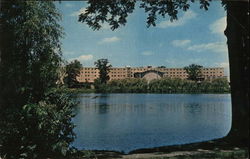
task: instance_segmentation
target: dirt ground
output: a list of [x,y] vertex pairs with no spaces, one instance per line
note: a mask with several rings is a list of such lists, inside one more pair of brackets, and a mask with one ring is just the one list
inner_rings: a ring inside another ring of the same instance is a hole
[[214,158],[219,159],[245,159],[249,158],[248,152],[249,151],[240,149],[232,150],[207,150],[199,149],[196,151],[178,151],[167,153],[147,153],[139,154],[123,155],[122,158],[127,159],[187,159],[210,159]]
[[87,155],[86,156],[86,153],[84,158],[101,159],[248,159],[249,157],[249,152],[248,148],[233,148],[235,149],[228,150],[224,150],[218,149],[210,150],[200,149],[189,151],[181,151],[161,152],[144,152],[129,154],[123,154],[118,152],[106,151],[91,152],[91,153]]

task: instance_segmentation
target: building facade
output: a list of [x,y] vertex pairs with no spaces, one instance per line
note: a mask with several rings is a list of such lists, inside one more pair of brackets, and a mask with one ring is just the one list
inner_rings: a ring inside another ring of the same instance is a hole
[[[174,78],[187,79],[188,75],[184,69],[185,68],[174,68],[154,67],[149,66],[145,67],[125,67],[121,68],[115,67],[111,68],[109,74],[110,80],[115,80],[129,78],[144,78],[148,81],[150,81],[154,79],[165,78],[163,77]],[[80,75],[76,79],[80,82],[86,82],[93,83],[95,79],[99,78],[99,71],[97,68],[93,67],[83,67],[81,71],[80,70]],[[206,80],[210,80],[218,78],[226,78],[224,74],[224,68],[220,67],[217,67],[213,68],[202,68],[202,73],[203,77],[202,78]]]

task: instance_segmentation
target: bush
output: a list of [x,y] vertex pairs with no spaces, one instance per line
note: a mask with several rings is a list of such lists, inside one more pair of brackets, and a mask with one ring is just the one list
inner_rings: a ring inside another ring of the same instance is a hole
[[70,153],[70,143],[74,140],[75,136],[73,132],[74,125],[70,119],[74,116],[73,111],[73,107],[77,103],[69,95],[52,91],[48,92],[43,100],[37,103],[29,103],[23,106],[21,111],[13,110],[15,112],[11,115],[8,115],[9,119],[15,119],[11,121],[5,122],[4,128],[1,128],[1,156],[5,156],[7,158],[11,158],[15,159],[20,158],[34,158],[57,157],[61,158],[66,155]]
[[222,78],[216,79],[212,81],[204,81],[198,82],[184,79],[174,78],[167,78],[157,79],[153,80],[148,83],[145,79],[140,79],[133,78],[129,79],[113,80],[110,81],[106,84],[101,84],[99,80],[97,79],[94,84],[95,85],[95,89],[97,93],[226,93],[230,92],[230,88],[227,79]]
[[129,79],[113,80],[110,81],[106,84],[101,84],[98,79],[96,80],[94,84],[95,86],[96,92],[107,93],[143,93],[147,92],[147,81],[144,79],[139,79],[131,78],[133,79]]

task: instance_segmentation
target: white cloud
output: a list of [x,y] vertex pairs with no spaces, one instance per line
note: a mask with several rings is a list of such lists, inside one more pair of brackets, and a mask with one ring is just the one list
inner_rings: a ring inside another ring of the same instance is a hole
[[211,43],[201,44],[189,46],[187,49],[190,50],[198,52],[206,51],[210,51],[220,53],[227,53],[228,49],[227,51],[227,45],[225,43],[221,42],[213,42],[215,43]]
[[171,22],[170,20],[162,21],[158,24],[158,27],[161,28],[165,28],[172,27],[181,26],[185,24],[188,20],[194,19],[197,15],[196,13],[191,10],[187,11],[186,11],[183,16],[178,19],[178,20]]
[[218,34],[223,34],[224,36],[224,31],[226,28],[227,23],[226,21],[226,17],[227,16],[223,17],[217,20],[209,26],[209,28],[211,32],[211,33]]
[[89,61],[93,59],[93,55],[89,54],[87,55],[82,55],[76,58],[69,59],[71,60],[69,61],[77,60],[82,62],[85,61]]
[[74,5],[70,3],[66,3],[64,6],[68,8],[72,8]]
[[151,51],[145,51],[141,53],[142,55],[149,56],[155,54]]
[[106,38],[105,38],[100,41],[99,44],[107,43],[111,43],[116,42],[120,40],[121,39],[115,36],[112,37]]
[[86,12],[86,8],[82,7],[84,8],[81,8],[81,9],[70,14],[70,16],[79,16],[82,12],[84,14]]
[[173,46],[180,47],[186,46],[192,41],[188,40],[173,40],[172,43]]

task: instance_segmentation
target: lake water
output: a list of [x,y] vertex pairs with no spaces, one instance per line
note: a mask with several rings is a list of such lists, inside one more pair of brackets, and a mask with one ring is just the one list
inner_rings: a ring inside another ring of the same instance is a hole
[[231,127],[231,96],[228,94],[81,94],[79,97],[80,103],[76,109],[77,115],[73,120],[76,125],[75,132],[77,137],[72,145],[80,149],[97,150],[112,150],[128,152],[136,149],[145,148],[150,148],[162,146],[190,143],[209,140],[223,137],[227,135]]

